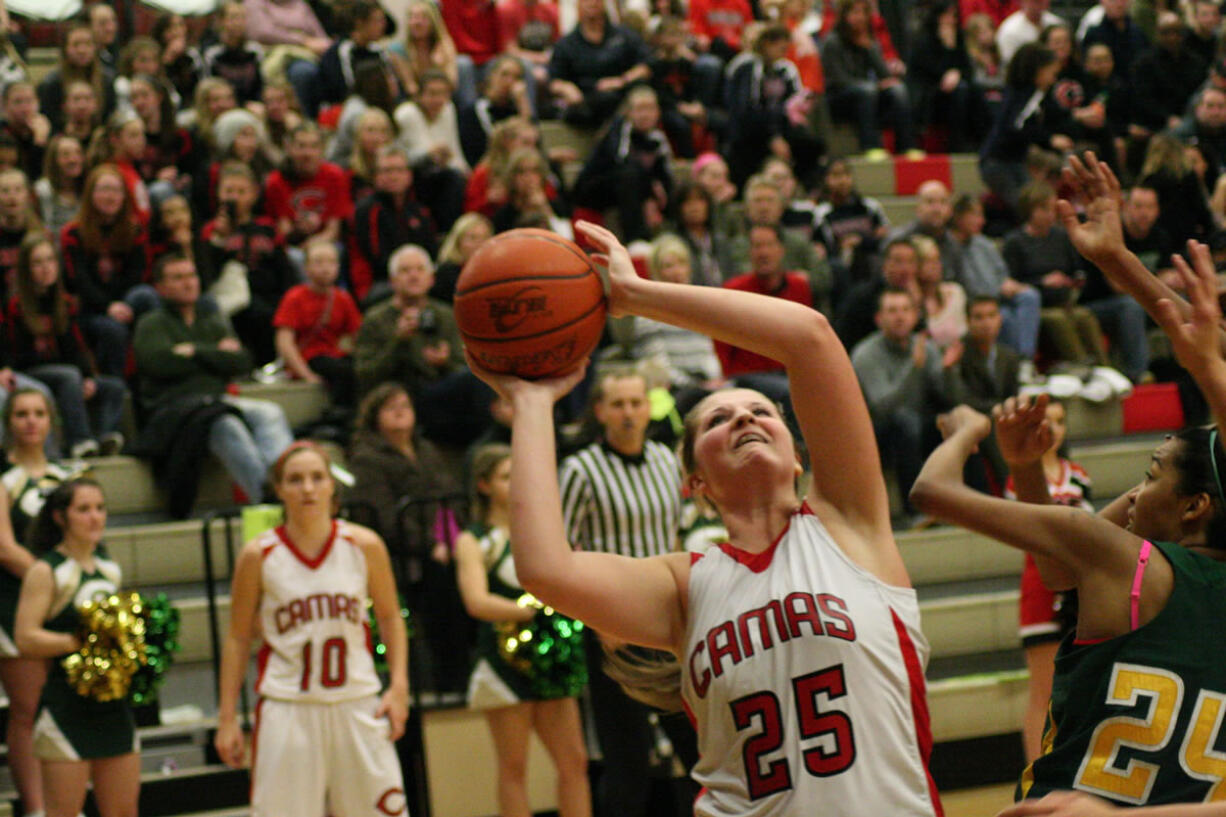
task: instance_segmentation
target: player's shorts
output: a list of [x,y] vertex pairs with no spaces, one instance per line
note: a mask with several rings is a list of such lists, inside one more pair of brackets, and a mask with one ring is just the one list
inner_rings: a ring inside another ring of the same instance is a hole
[[[45,689],[41,708],[36,719],[33,732],[34,754],[43,761],[75,761],[113,757],[140,751],[140,744],[131,707],[126,700],[100,702],[74,694],[65,686],[52,696]],[[58,679],[51,679],[49,686]]]
[[1019,618],[1019,634],[1023,647],[1029,647],[1062,640],[1066,633],[1076,626],[1076,595],[1072,592],[1054,592],[1045,587],[1033,558],[1030,554],[1026,554],[1020,585]]
[[325,817],[329,815],[408,815],[407,803],[398,756],[390,737],[389,721],[374,716],[379,700],[373,696],[334,703],[303,703],[261,698],[257,706],[253,747],[251,804],[253,817]]

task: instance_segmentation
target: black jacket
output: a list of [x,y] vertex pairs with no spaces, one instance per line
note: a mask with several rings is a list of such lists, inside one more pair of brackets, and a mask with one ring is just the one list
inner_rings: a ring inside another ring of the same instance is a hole
[[223,401],[220,396],[200,394],[168,401],[147,417],[133,451],[136,456],[151,460],[159,483],[166,488],[168,495],[168,511],[176,518],[188,518],[195,500],[203,459],[207,455],[209,435],[213,423],[227,413],[242,417],[238,409]]

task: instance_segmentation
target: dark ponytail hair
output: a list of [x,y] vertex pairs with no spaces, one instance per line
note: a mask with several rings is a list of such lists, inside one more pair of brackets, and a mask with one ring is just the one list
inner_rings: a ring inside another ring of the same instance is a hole
[[1226,453],[1223,448],[1223,442],[1216,427],[1189,427],[1174,435],[1182,444],[1175,453],[1173,460],[1178,473],[1177,491],[1182,497],[1204,492],[1209,498],[1213,509],[1205,531],[1206,546],[1226,550],[1226,497],[1224,493],[1222,480],[1226,478]]
[[64,527],[63,518],[74,499],[76,491],[81,487],[93,487],[102,492],[102,487],[98,481],[88,477],[75,477],[58,485],[47,498],[39,512],[31,524],[25,540],[30,550],[36,554],[45,554],[64,540]]

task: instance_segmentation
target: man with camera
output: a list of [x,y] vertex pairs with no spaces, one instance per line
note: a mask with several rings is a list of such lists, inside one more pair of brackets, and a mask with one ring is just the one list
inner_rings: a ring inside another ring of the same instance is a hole
[[426,435],[443,444],[466,445],[484,429],[471,418],[489,416],[485,410],[494,395],[466,368],[462,343],[451,306],[427,296],[434,281],[434,266],[428,253],[418,245],[408,244],[396,250],[390,259],[387,273],[393,296],[367,310],[355,341],[354,358],[359,390],[363,394],[383,382],[394,381],[406,387],[412,397]]

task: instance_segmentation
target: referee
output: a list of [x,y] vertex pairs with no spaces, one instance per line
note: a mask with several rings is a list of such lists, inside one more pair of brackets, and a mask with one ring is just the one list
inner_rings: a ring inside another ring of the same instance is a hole
[[[672,552],[680,519],[681,491],[680,467],[671,448],[645,438],[650,416],[646,379],[637,370],[628,367],[607,370],[599,375],[591,396],[594,417],[601,430],[600,439],[562,460],[559,478],[567,536],[573,547],[639,558]],[[628,697],[601,669],[602,652],[594,637],[588,642],[589,684],[595,730],[605,766],[596,790],[597,815],[604,817],[645,817],[649,784],[649,755],[653,740],[648,718],[650,708]]]

